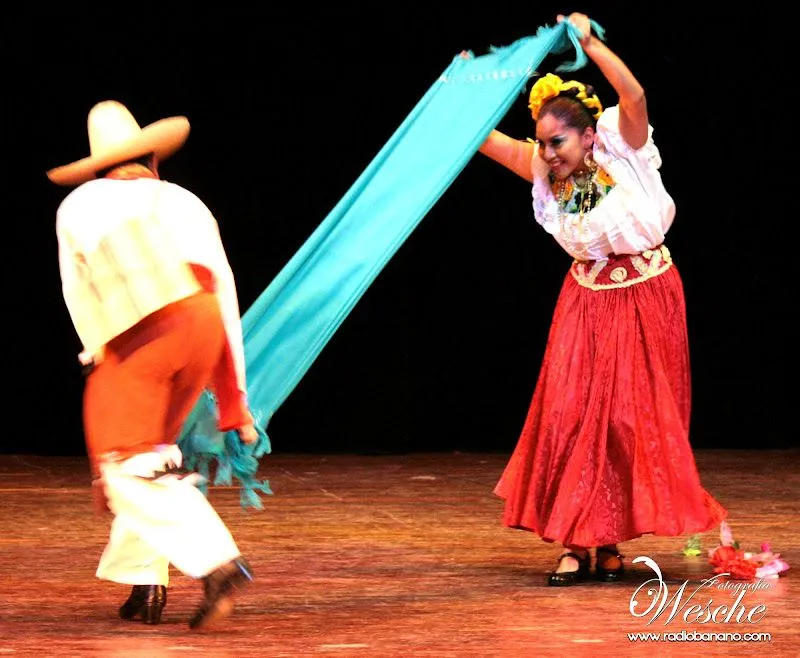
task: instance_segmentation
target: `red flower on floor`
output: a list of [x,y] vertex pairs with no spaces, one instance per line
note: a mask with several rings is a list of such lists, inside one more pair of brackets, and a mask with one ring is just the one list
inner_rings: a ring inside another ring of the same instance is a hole
[[746,559],[742,556],[737,556],[720,564],[714,568],[714,573],[719,574],[729,574],[731,579],[742,580],[749,580],[754,578],[757,568],[757,564],[750,560]]
[[[741,552],[736,549],[732,546],[728,546],[722,545],[713,550],[710,556],[710,562],[712,566],[717,567],[721,566],[731,561],[742,557]],[[714,573],[721,573],[716,568]]]

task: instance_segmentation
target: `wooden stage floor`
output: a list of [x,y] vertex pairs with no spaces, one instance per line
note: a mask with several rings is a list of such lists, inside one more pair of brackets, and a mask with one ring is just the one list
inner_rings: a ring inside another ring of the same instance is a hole
[[[116,610],[130,588],[97,580],[93,574],[107,535],[109,518],[93,514],[85,460],[75,458],[0,456],[0,656],[107,656],[122,657],[333,656],[386,658],[396,656],[684,656],[800,656],[800,598],[796,572],[800,564],[800,451],[698,451],[697,459],[704,485],[729,509],[731,527],[743,548],[757,550],[765,539],[795,567],[776,582],[746,591],[740,603],[748,610],[763,605],[755,621],[684,622],[681,612],[665,624],[672,605],[656,620],[631,615],[630,605],[637,589],[655,573],[642,563],[630,566],[631,559],[647,555],[660,566],[671,598],[686,581],[682,602],[696,591],[691,603],[713,608],[733,604],[737,592],[699,584],[712,573],[705,557],[684,557],[685,538],[642,538],[620,546],[630,569],[620,584],[585,583],[567,588],[547,587],[544,574],[554,565],[558,549],[525,532],[500,526],[501,501],[491,492],[508,456],[500,454],[318,455],[271,454],[261,465],[274,490],[261,511],[241,510],[236,488],[213,488],[209,495],[254,569],[257,580],[241,594],[232,617],[219,627],[197,634],[185,625],[200,597],[199,584],[175,571],[160,626],[118,620]],[[634,633],[670,633],[671,640],[630,640]],[[715,531],[703,535],[704,549],[718,545]],[[642,590],[639,611],[651,602]]]

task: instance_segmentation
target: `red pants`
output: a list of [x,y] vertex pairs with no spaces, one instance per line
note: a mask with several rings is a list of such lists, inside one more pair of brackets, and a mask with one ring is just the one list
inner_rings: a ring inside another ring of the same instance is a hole
[[98,475],[97,463],[105,454],[114,452],[123,457],[150,451],[157,445],[175,443],[189,414],[205,388],[213,388],[220,369],[228,373],[230,361],[225,332],[217,301],[213,293],[202,292],[170,305],[152,314],[107,344],[104,359],[87,378],[84,396],[84,431],[93,474]]

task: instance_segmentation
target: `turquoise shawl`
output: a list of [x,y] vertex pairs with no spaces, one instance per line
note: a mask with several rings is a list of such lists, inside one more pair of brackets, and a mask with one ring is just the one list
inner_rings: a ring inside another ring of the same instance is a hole
[[[265,430],[277,409],[292,391],[377,275],[465,166],[524,89],[545,56],[576,49],[576,61],[560,65],[557,70],[575,70],[587,63],[575,27],[566,21],[553,27],[541,26],[535,34],[479,57],[456,55],[354,184],[242,317],[249,401],[260,432],[257,443],[243,446],[235,432],[222,433],[216,430],[216,404],[208,392],[201,398],[186,423],[179,441],[187,465],[209,478],[212,464],[216,466],[214,484],[231,484],[235,477],[241,485],[241,506],[262,508],[258,492],[271,494],[268,482],[256,480],[259,459],[272,450]],[[602,38],[602,28],[593,22],[594,31]]]

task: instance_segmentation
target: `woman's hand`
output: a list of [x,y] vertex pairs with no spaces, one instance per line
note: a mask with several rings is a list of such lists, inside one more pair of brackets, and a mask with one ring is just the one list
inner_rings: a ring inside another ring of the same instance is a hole
[[581,34],[579,40],[582,46],[587,45],[591,37],[591,26],[589,18],[585,14],[574,12],[567,17],[560,15],[557,16],[557,22],[560,23],[567,19]]
[[531,167],[534,179],[544,179],[548,177],[551,169],[542,156],[540,147],[538,143],[534,142],[533,147],[534,149]]

